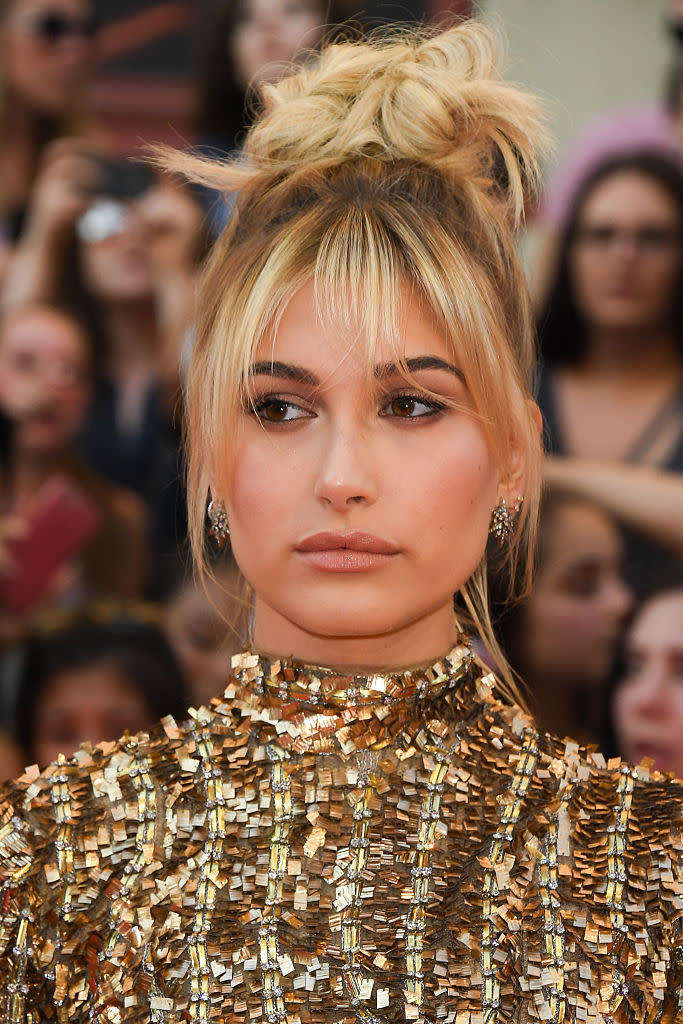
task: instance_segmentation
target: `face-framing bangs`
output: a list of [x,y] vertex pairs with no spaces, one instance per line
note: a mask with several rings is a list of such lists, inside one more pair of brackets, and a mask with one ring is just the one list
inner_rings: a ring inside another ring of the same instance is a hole
[[[378,340],[392,347],[397,365],[406,367],[401,342],[402,298],[407,290],[420,301],[451,344],[453,359],[461,370],[503,478],[515,447],[524,449],[527,466],[524,509],[510,553],[510,568],[514,568],[520,548],[527,548],[539,501],[541,452],[538,431],[531,410],[531,379],[534,363],[533,329],[525,283],[516,259],[512,235],[501,216],[494,217],[482,193],[462,197],[446,186],[441,177],[412,162],[388,165],[365,159],[299,185],[289,179],[243,190],[225,236],[218,242],[206,271],[197,341],[187,388],[187,428],[191,541],[198,566],[205,567],[205,509],[212,481],[218,496],[229,494],[233,439],[250,393],[250,370],[256,350],[265,338],[274,339],[286,306],[301,287],[312,279],[319,318],[344,332],[355,358],[365,358],[371,387]],[[478,629],[489,632],[483,623],[484,564],[464,596]]]

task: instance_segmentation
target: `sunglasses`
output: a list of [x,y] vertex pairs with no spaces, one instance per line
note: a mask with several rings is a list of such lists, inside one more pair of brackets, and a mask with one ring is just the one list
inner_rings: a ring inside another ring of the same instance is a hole
[[95,36],[97,26],[92,18],[71,16],[62,12],[46,10],[34,18],[30,24],[30,31],[37,38],[46,43],[58,43],[68,38],[78,37],[90,40]]

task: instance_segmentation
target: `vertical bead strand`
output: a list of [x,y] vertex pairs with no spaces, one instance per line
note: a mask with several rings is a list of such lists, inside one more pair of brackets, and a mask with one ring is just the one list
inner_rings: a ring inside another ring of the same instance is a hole
[[495,965],[495,950],[499,940],[499,932],[494,922],[498,907],[499,890],[496,872],[513,837],[515,827],[538,760],[537,733],[527,728],[513,777],[508,791],[513,800],[503,804],[499,825],[491,843],[489,854],[489,865],[484,874],[482,900],[482,996],[483,1024],[496,1024],[500,1005],[500,986]]
[[290,778],[287,761],[288,754],[271,743],[267,749],[271,764],[271,787],[274,812],[273,819],[273,830],[270,839],[269,864],[264,912],[259,929],[259,949],[262,979],[262,995],[264,1014],[268,1024],[285,1024],[287,1017],[280,969],[278,936],[281,906],[284,890],[284,882],[289,856],[293,818]]
[[207,939],[212,920],[217,889],[215,878],[219,871],[223,860],[225,834],[225,802],[221,769],[216,764],[213,757],[214,747],[208,721],[204,723],[204,728],[192,730],[197,750],[200,758],[204,784],[207,815],[207,831],[206,856],[201,866],[199,881],[196,894],[192,933],[189,938],[190,964],[190,1021],[205,1023],[210,1019],[210,988],[211,966],[208,952]]
[[118,927],[122,920],[131,897],[142,876],[147,860],[147,852],[154,842],[157,816],[155,785],[149,773],[149,760],[141,755],[136,743],[130,742],[125,748],[135,759],[128,773],[136,793],[137,803],[137,825],[133,857],[124,865],[122,882],[111,903],[109,916],[110,930],[109,937],[99,956],[100,961],[109,959],[120,936]]
[[448,758],[443,754],[439,754],[427,784],[427,793],[420,809],[417,843],[417,859],[411,871],[412,891],[411,905],[406,919],[406,991],[415,997],[415,1005],[421,1007],[424,1000],[424,978],[422,967],[426,918],[426,908],[429,892],[433,853],[437,824],[440,818],[441,796],[448,767]]
[[606,901],[610,909],[610,919],[614,934],[610,954],[613,970],[613,992],[610,1004],[610,1013],[615,1012],[628,992],[625,976],[621,968],[619,955],[624,936],[628,931],[624,916],[624,895],[628,879],[626,865],[626,839],[634,786],[634,772],[628,765],[621,765],[616,794],[619,801],[613,809],[613,817],[608,829],[608,873]]
[[367,1024],[375,1024],[377,1017],[363,1005],[363,980],[361,968],[357,958],[361,945],[362,874],[367,864],[369,844],[368,832],[372,814],[370,802],[377,785],[372,774],[377,766],[377,757],[372,751],[362,751],[357,756],[359,771],[357,785],[360,795],[353,808],[353,825],[349,848],[351,855],[342,884],[337,887],[337,900],[344,904],[341,919],[341,951],[343,960],[342,973],[344,985],[357,1018]]

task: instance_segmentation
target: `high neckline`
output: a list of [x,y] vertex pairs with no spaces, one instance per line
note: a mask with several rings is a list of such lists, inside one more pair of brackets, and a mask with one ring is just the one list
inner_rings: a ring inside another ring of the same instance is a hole
[[466,636],[460,636],[456,645],[443,657],[431,663],[417,667],[370,672],[348,671],[306,664],[291,658],[275,658],[248,651],[235,655],[232,660],[233,672],[238,681],[254,693],[279,703],[299,706],[301,710],[329,708],[338,712],[344,709],[370,707],[381,705],[393,706],[400,702],[431,699],[460,681],[474,663],[473,653]]

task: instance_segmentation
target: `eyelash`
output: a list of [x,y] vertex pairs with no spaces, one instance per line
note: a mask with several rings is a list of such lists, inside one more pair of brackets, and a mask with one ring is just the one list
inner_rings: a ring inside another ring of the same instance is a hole
[[[424,420],[437,416],[447,408],[446,403],[407,391],[393,393],[387,397],[379,412],[380,417],[407,421]],[[312,418],[314,414],[307,411],[304,407],[289,399],[274,394],[270,394],[252,400],[249,405],[248,411],[257,418],[264,422],[274,425],[296,422],[301,419]],[[412,400],[416,405],[424,406],[427,411],[411,416],[405,416],[395,415],[385,410],[394,403],[402,399]],[[268,419],[264,414],[266,410],[276,405],[289,408],[303,411],[304,416],[292,416],[279,419]]]

